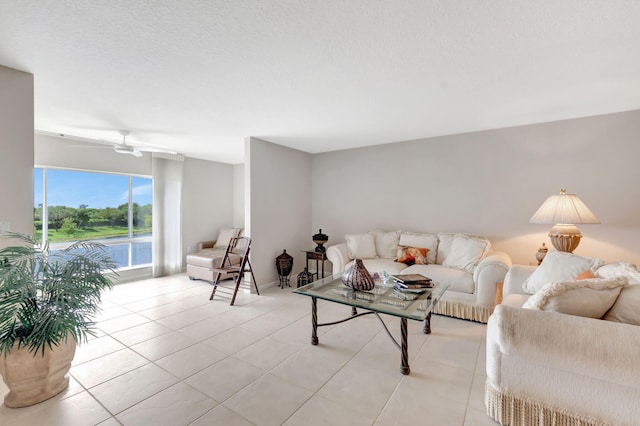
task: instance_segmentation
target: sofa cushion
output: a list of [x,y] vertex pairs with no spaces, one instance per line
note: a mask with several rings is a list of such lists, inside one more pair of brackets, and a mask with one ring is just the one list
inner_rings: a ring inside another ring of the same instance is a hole
[[[390,275],[394,275],[399,274],[406,268],[405,264],[396,262],[392,259],[376,258],[371,259],[363,259],[363,264],[370,274],[386,272]],[[354,261],[351,261],[345,265],[345,271],[353,265]]]
[[543,262],[523,284],[523,290],[529,294],[533,294],[548,284],[559,281],[571,281],[576,279],[578,275],[588,269],[595,270],[603,264],[602,260],[594,258],[577,256],[570,253],[555,251],[551,251],[545,257]]
[[534,294],[524,303],[523,308],[550,311],[597,319],[602,318],[615,302],[622,289],[628,283],[626,277],[616,277],[609,279],[600,278],[571,281],[561,281],[548,284]]
[[640,326],[640,284],[634,284],[622,289],[618,297],[612,307],[606,313],[603,318],[605,320]]
[[[204,249],[196,253],[187,255],[186,260],[188,265],[203,267],[210,269],[213,268],[220,268],[226,249],[214,248],[210,249]],[[231,253],[230,252],[229,257],[231,264],[235,265],[240,263],[241,256]]]
[[626,276],[630,284],[640,284],[640,273],[637,269],[635,265],[622,261],[610,263],[602,266],[596,270],[596,275],[603,278],[611,278],[617,276]]
[[381,258],[392,259],[396,257],[396,252],[401,231],[389,231],[373,230],[369,232],[374,235],[375,245],[377,256]]
[[439,244],[437,235],[425,233],[418,233],[402,232],[400,236],[398,244],[400,245],[412,247],[428,248],[430,250],[427,254],[427,263],[436,263],[436,254]]
[[224,228],[220,230],[216,243],[215,242],[214,248],[221,248],[225,249],[229,245],[230,239],[238,236],[241,230],[238,228]]
[[451,249],[449,254],[441,265],[452,268],[464,270],[468,272],[473,272],[476,266],[489,252],[491,245],[487,239],[481,237],[477,237],[465,234],[456,234],[451,245]]
[[456,234],[452,233],[438,233],[438,247],[436,257],[436,264],[443,264],[449,254],[451,250],[451,246]]
[[351,259],[363,259],[376,258],[377,256],[374,234],[369,233],[363,234],[349,234],[345,235],[348,254]]
[[401,274],[420,274],[432,279],[434,282],[444,284],[449,284],[449,287],[447,291],[452,291],[473,294],[475,285],[473,279],[473,274],[467,272],[462,270],[454,269],[435,264],[430,264],[426,265],[413,265],[403,270]]
[[430,249],[426,248],[412,247],[407,246],[399,245],[397,247],[397,254],[396,261],[404,264],[408,266],[415,264],[427,264],[427,255]]

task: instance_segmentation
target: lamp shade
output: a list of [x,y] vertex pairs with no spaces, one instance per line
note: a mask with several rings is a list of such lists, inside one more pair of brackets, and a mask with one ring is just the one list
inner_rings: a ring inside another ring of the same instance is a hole
[[565,189],[561,189],[560,194],[550,196],[534,214],[530,219],[530,223],[555,224],[599,224],[600,222],[597,218],[581,200],[574,194],[567,194]]

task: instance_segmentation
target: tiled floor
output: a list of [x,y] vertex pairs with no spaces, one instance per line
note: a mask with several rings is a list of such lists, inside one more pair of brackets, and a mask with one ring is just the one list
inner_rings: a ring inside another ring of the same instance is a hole
[[[0,408],[1,425],[223,425],[447,425],[468,426],[497,425],[484,414],[483,396],[485,376],[485,325],[439,316],[433,316],[433,334],[424,336],[421,323],[409,321],[409,349],[411,374],[405,377],[399,373],[400,354],[374,316],[364,316],[342,324],[319,328],[319,346],[310,345],[310,299],[278,288],[265,289],[262,296],[242,294],[232,308],[223,300],[209,301],[210,284],[192,280],[180,275],[119,285],[105,294],[97,336],[78,348],[71,371],[70,386],[65,392],[43,403],[20,409]],[[328,322],[349,316],[350,307],[318,301],[319,322]],[[394,336],[399,336],[399,319],[384,317]],[[1,382],[0,397],[8,391]]]

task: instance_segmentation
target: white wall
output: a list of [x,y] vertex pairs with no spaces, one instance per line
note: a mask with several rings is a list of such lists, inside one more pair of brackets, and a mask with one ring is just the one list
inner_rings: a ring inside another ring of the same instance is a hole
[[246,232],[252,239],[251,261],[258,285],[263,286],[278,280],[274,259],[285,249],[294,257],[294,271],[292,275],[301,270],[304,264],[303,254],[299,251],[312,248],[311,205],[311,154],[277,145],[255,138],[247,138],[245,145],[245,212]]
[[[232,165],[204,160],[189,158],[185,158],[183,173],[183,197],[182,222],[183,231],[182,238],[183,248],[182,252],[185,258],[187,253],[194,251],[198,242],[216,239],[221,228],[227,228],[233,226],[234,169]],[[182,264],[186,266],[186,261]]]
[[245,228],[245,180],[244,176],[245,172],[244,164],[233,165],[233,227],[238,228]]
[[[0,180],[2,187],[0,194],[0,222],[9,223],[10,231],[33,234],[33,160],[34,156],[33,135],[34,118],[33,87],[33,75],[9,68],[0,66]],[[0,240],[0,248],[12,244],[7,240]]]
[[321,228],[330,238],[329,245],[344,241],[344,233],[368,231],[373,228],[436,232],[466,232],[489,236],[495,249],[507,251],[516,263],[527,264],[535,261],[535,253],[543,241],[551,248],[547,234],[552,225],[529,224],[529,219],[548,196],[559,192],[562,187],[578,195],[603,224],[579,226],[584,237],[575,254],[599,257],[609,261],[623,259],[640,265],[640,169],[637,165],[640,154],[640,110],[594,117],[432,138],[314,155],[312,181],[313,229]]

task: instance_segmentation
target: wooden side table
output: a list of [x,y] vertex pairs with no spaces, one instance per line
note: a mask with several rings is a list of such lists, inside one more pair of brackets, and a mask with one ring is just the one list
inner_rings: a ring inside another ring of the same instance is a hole
[[327,259],[325,252],[308,251],[304,251],[306,254],[306,267],[309,272],[309,260],[315,260],[315,265],[316,267],[315,272],[310,273],[317,279],[321,278],[325,278],[324,269],[324,264]]

